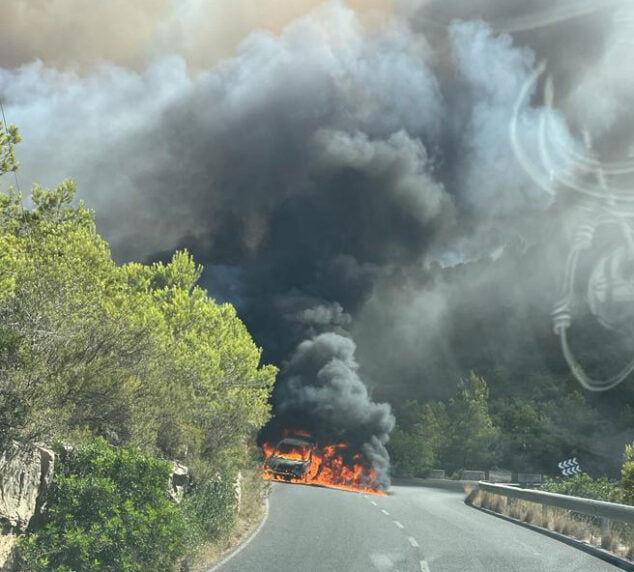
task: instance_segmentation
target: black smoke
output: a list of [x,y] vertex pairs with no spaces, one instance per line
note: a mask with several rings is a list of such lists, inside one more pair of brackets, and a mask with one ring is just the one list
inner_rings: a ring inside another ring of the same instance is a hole
[[[86,75],[37,63],[0,71],[0,91],[11,119],[23,128],[23,178],[51,184],[70,174],[77,178],[82,195],[97,209],[99,224],[119,260],[163,258],[177,248],[188,248],[208,268],[204,278],[212,296],[235,303],[266,356],[283,368],[274,397],[276,426],[301,425],[325,440],[345,437],[365,451],[386,483],[386,443],[394,421],[387,401],[448,396],[463,373],[513,366],[560,372],[566,369],[551,331],[550,309],[556,300],[581,198],[573,192],[541,188],[521,166],[509,141],[509,128],[521,90],[541,61],[547,59],[556,89],[555,112],[544,110],[543,77],[520,108],[519,137],[531,160],[539,160],[539,125],[548,112],[557,138],[579,150],[585,130],[605,155],[632,144],[629,109],[621,112],[622,102],[634,89],[617,71],[613,50],[623,31],[616,15],[623,3],[526,2],[400,1],[373,27],[341,3],[331,2],[295,21],[281,35],[254,30],[233,56],[203,70],[190,68],[183,54],[157,57],[139,72],[107,63]],[[561,160],[546,177],[569,172],[571,165]],[[604,85],[605,97],[596,99],[597,85]]]

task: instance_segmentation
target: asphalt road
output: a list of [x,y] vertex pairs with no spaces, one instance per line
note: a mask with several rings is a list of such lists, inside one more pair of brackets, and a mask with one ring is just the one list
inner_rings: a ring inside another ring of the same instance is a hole
[[486,514],[464,505],[462,493],[429,488],[393,486],[388,497],[369,496],[322,488],[274,482],[270,502],[269,516],[259,533],[237,554],[218,568],[218,572],[362,572],[379,571],[436,572],[465,571],[502,572],[523,571],[590,572],[613,571],[618,568],[548,537]]

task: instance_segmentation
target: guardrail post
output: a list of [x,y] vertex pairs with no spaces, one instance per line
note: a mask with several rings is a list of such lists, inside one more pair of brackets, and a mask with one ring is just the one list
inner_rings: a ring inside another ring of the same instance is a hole
[[609,537],[611,533],[611,523],[610,519],[606,518],[601,518],[601,543],[602,547],[607,548],[609,543]]

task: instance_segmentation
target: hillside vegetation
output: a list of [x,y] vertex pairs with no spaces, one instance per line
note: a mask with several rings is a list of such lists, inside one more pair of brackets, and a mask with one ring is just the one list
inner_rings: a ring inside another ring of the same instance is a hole
[[[111,512],[121,503],[130,514],[154,514],[160,522],[162,511],[181,511],[183,518],[196,517],[196,511],[186,509],[201,503],[234,502],[232,495],[218,495],[218,481],[232,484],[238,470],[249,465],[249,443],[269,417],[269,398],[277,368],[260,365],[261,352],[230,304],[217,305],[198,284],[202,269],[187,252],[177,252],[169,263],[116,265],[105,240],[97,233],[93,212],[75,200],[75,185],[69,180],[53,190],[34,188],[29,202],[13,190],[0,195],[0,447],[11,441],[71,444],[79,453],[64,464],[65,478],[57,478],[43,531],[32,531],[25,554],[44,569],[76,570],[63,554],[82,534],[99,538],[113,549],[100,552],[96,546],[78,546],[83,562],[93,562],[95,569],[154,570],[152,562],[173,563],[187,548],[182,527],[171,525],[160,535],[149,522],[137,527],[134,539],[124,529],[136,521]],[[182,509],[169,508],[156,492],[157,482],[166,482],[170,464],[159,460],[178,459],[191,468],[194,485],[191,495],[200,494],[200,503],[183,502]],[[0,176],[17,169],[12,147],[20,141],[17,130],[0,128]],[[218,516],[218,522],[189,522],[188,529],[221,534],[229,523]],[[86,514],[81,518],[67,503],[85,501]],[[109,542],[118,535],[139,554],[125,554],[120,542]],[[135,486],[122,479],[127,470],[139,477]],[[219,509],[197,516],[198,521],[226,513]],[[102,509],[115,519],[95,518]],[[46,544],[46,550],[38,550],[38,538]],[[141,478],[140,465],[148,472],[147,479]],[[144,544],[152,534],[159,535],[148,545]]]
[[553,476],[559,473],[558,463],[570,457],[577,456],[584,471],[594,476],[620,477],[626,436],[620,449],[615,444],[613,452],[604,446],[602,439],[618,432],[629,435],[627,429],[632,427],[632,409],[622,405],[620,415],[609,417],[589,400],[570,379],[549,375],[525,374],[519,381],[500,369],[491,375],[490,381],[474,373],[460,380],[455,394],[447,400],[427,401],[407,400],[397,407],[397,426],[388,445],[396,475],[410,476],[421,475],[432,468],[444,468],[450,473],[459,473],[461,469],[487,470],[501,468],[517,472],[534,472]]

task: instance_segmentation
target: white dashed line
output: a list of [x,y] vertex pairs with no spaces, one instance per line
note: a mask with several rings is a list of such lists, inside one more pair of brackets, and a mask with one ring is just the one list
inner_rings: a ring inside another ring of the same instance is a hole
[[419,547],[419,545],[415,538],[411,537],[408,537],[408,540],[412,547]]
[[420,563],[421,572],[431,572],[429,566],[427,562],[423,560],[421,560]]
[[370,501],[373,506],[378,506],[376,502],[374,501]]
[[381,511],[384,515],[389,516],[389,512],[384,509],[381,509]]
[[404,525],[402,524],[398,521],[393,521],[396,526],[401,529],[404,529]]

